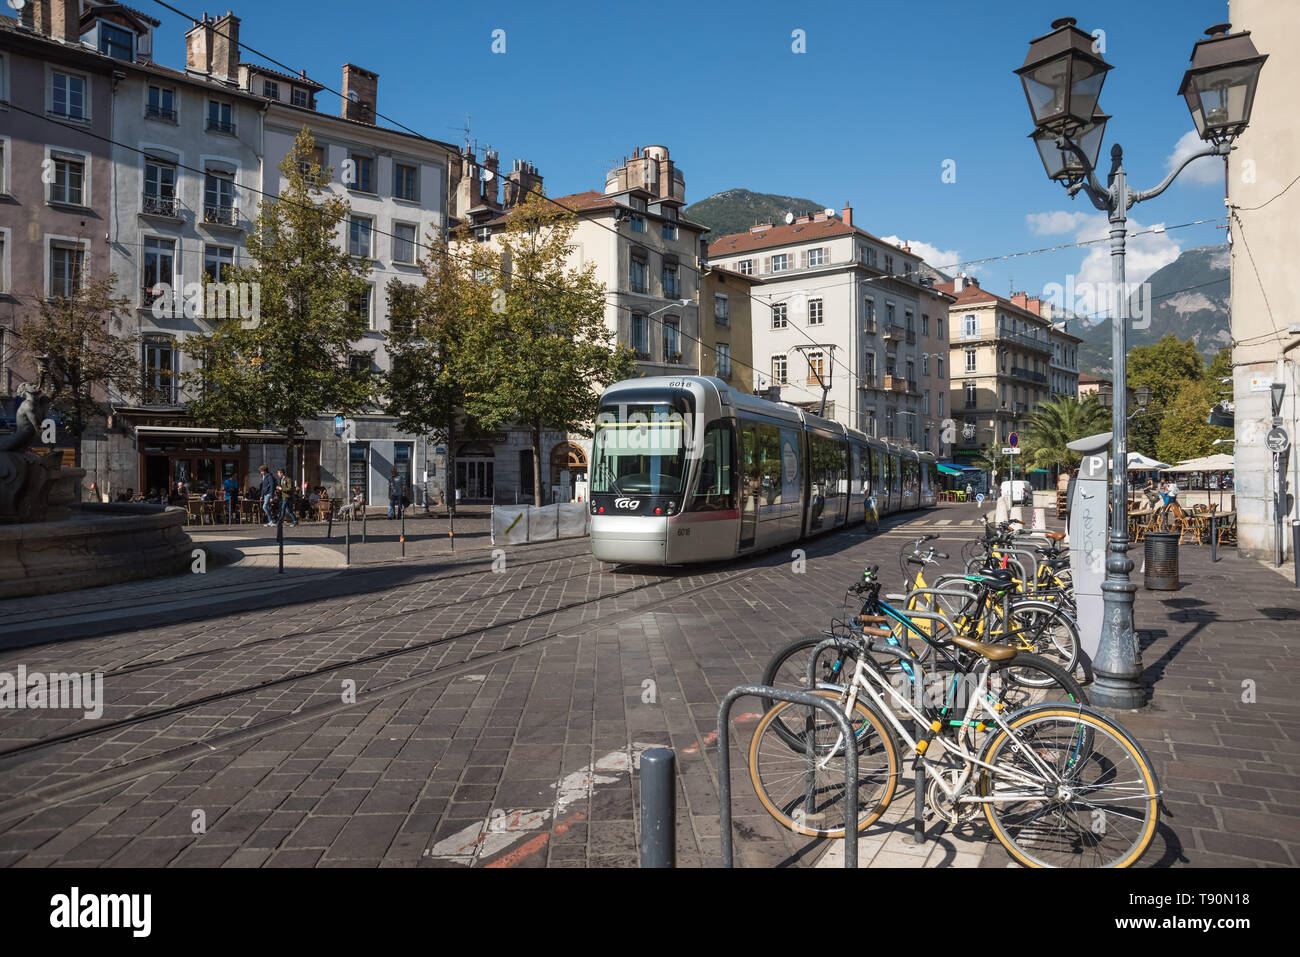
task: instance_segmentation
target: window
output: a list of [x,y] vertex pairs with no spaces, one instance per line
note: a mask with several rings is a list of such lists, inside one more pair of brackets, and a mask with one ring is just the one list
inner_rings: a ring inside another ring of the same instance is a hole
[[135,36],[131,31],[103,20],[98,20],[99,52],[111,57],[128,61],[134,60],[134,44]]
[[905,310],[905,327],[908,332],[915,332],[914,321],[914,313],[910,310]]
[[[7,238],[7,231],[0,230],[0,294],[9,292],[7,261],[6,256],[7,246],[6,242]],[[4,348],[3,337],[3,331],[0,331],[0,356],[8,355]]]
[[310,108],[310,101],[308,91],[301,88],[296,87],[292,89],[291,98],[292,105],[296,107],[306,108]]
[[819,298],[809,300],[808,307],[808,325],[819,325],[823,323],[824,316],[823,309],[823,301]]
[[807,263],[809,267],[820,266],[824,264],[825,260],[825,252],[824,248],[815,248],[807,251]]
[[929,354],[922,354],[922,375],[928,377],[930,373],[929,370]]
[[777,355],[772,357],[772,377],[775,382],[779,384],[786,384],[788,380],[787,376],[788,370],[787,359],[785,355]]
[[166,88],[150,84],[148,91],[148,98],[146,108],[146,118],[175,122],[177,118],[175,107],[175,91],[170,88]]
[[415,260],[416,226],[411,224],[395,223],[393,231],[393,258],[394,262],[414,264]]
[[143,202],[142,211],[147,214],[175,217],[178,213],[175,191],[176,175],[176,167],[170,163],[152,158],[146,158]]
[[870,247],[863,247],[861,251],[861,258],[864,263],[874,269],[877,265],[877,249]]
[[374,162],[373,158],[352,153],[351,158],[354,165],[354,182],[350,184],[352,188],[358,191],[370,193],[374,193]]
[[642,314],[633,314],[631,318],[631,329],[632,347],[638,359],[649,359],[648,330],[648,324],[647,317]]
[[738,272],[743,275],[753,275],[753,259],[738,260],[737,267]]
[[313,183],[313,166],[317,169],[318,173],[314,181],[320,185],[324,185],[326,181],[326,161],[325,148],[321,146],[315,146],[312,151],[310,159],[299,163],[299,169],[304,178]]
[[936,317],[936,336],[941,340],[945,338],[945,320],[941,317]]
[[52,103],[51,112],[56,115],[73,119],[86,119],[86,80],[84,76],[54,71],[52,75]]
[[359,258],[370,258],[372,250],[373,219],[357,216],[351,216],[349,223],[349,254]]
[[964,388],[965,408],[969,409],[973,409],[977,407],[977,392],[976,383],[968,381],[964,383]]
[[81,289],[84,260],[84,247],[56,241],[51,244],[50,296],[69,298]]
[[350,372],[354,375],[361,375],[368,374],[372,367],[372,352],[360,352],[349,355],[349,366]]
[[366,329],[370,330],[374,328],[372,302],[373,304],[373,286],[367,285],[361,293],[353,297],[351,301],[351,312],[363,322]]
[[945,361],[943,357],[938,357],[937,362],[937,376],[941,379],[943,379],[945,375],[944,369]]
[[875,327],[876,319],[875,302],[871,299],[864,299],[864,324],[866,332],[873,332]]
[[886,325],[890,327],[896,327],[895,312],[895,307],[894,303],[888,302],[886,304]]
[[940,390],[937,394],[937,413],[940,418],[944,415],[944,392]]
[[667,222],[661,223],[661,238],[674,241],[678,238],[678,228],[675,223]]
[[807,353],[808,371],[807,384],[821,386],[824,384],[824,377],[825,373],[824,364],[824,354],[819,351],[812,351]]
[[679,297],[678,265],[665,263],[662,268],[662,277],[663,297],[675,299]]
[[649,293],[648,280],[648,267],[645,259],[633,258],[630,261],[630,288],[632,292],[643,293]]
[[787,303],[779,303],[772,305],[772,328],[777,329],[786,328],[788,324],[787,307]]
[[733,447],[735,434],[733,425],[726,422],[712,423],[705,431],[699,453],[700,463],[696,486],[689,507],[689,511],[716,511],[734,509],[736,504],[733,474],[735,456]]
[[894,269],[894,257],[890,254],[885,254],[884,259],[884,271],[892,276]]
[[964,350],[965,354],[965,372],[971,373],[976,371],[977,365],[976,350],[973,348],[968,348]]
[[80,206],[85,204],[85,180],[86,164],[84,158],[53,154],[51,157],[54,164],[54,179],[50,188],[50,202],[54,202]]
[[213,100],[209,100],[208,107],[207,130],[234,135],[235,131],[235,126],[231,104]]
[[[0,138],[0,195],[4,195],[8,193],[8,177],[6,160],[7,156],[6,150],[8,141],[4,138]],[[0,71],[3,71],[3,61],[0,59]]]
[[915,362],[911,359],[906,360],[906,376],[910,388],[915,382]]
[[149,297],[156,297],[160,292],[159,287],[166,285],[170,287],[174,285],[175,251],[175,241],[167,239],[146,238],[144,244],[142,288]]
[[721,342],[716,344],[715,351],[715,374],[720,378],[727,379],[731,377],[730,344]]
[[925,390],[923,397],[923,415],[929,416],[930,414],[931,394],[929,390]]
[[874,379],[876,367],[876,356],[874,351],[867,350],[863,356],[863,377],[869,381]]
[[922,314],[921,333],[925,336],[929,336],[930,332],[930,323],[928,314]]
[[772,272],[786,271],[789,267],[789,254],[777,254],[772,257]]
[[170,336],[151,335],[142,343],[143,400],[146,405],[170,405],[176,403],[176,372],[177,352],[174,341]]
[[729,300],[727,294],[715,294],[714,299],[714,311],[715,321],[719,324],[725,325],[729,324]]
[[393,194],[395,198],[413,201],[417,199],[416,187],[417,179],[417,170],[414,166],[399,164],[394,164],[394,183]]
[[206,245],[204,249],[204,275],[209,281],[218,282],[228,281],[229,270],[233,269],[234,257],[234,251],[233,247]]
[[263,96],[270,99],[280,100],[278,84],[276,81],[264,80],[263,87]]
[[232,175],[209,170],[205,175],[204,198],[204,223],[234,226],[236,221],[236,212],[234,202],[234,183]]
[[980,332],[980,324],[977,315],[967,315],[963,317],[963,338],[975,338],[979,336]]
[[666,316],[663,323],[664,345],[664,357],[666,362],[681,362],[681,343],[678,317],[672,316]]
[[646,230],[646,221],[644,216],[638,213],[634,213],[630,216],[631,228],[632,232],[644,233]]

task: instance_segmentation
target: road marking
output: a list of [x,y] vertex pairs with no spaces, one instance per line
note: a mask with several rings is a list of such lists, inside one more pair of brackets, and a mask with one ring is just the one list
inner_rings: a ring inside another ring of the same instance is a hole
[[[548,808],[492,810],[484,821],[468,826],[425,850],[424,856],[460,862],[470,866],[477,862],[504,853],[513,845],[552,820],[557,821],[556,833],[562,825],[566,830],[577,818],[560,819],[571,804],[594,793],[597,785],[616,783],[621,775],[639,767],[641,754],[647,750],[664,746],[660,744],[634,743],[628,749],[610,752],[593,763],[563,777],[550,787],[556,791],[554,803]],[[512,863],[499,865],[509,866],[546,845],[549,835],[535,835],[525,846],[530,850],[517,849],[508,855]]]
[[938,526],[944,526],[951,525],[953,520],[949,519],[940,519],[932,523],[933,525]]

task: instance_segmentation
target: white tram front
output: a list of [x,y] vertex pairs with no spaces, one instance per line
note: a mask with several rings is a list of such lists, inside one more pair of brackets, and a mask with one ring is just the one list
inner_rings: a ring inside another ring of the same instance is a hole
[[604,392],[595,426],[590,494],[592,549],[597,560],[621,563],[673,565],[728,558],[778,546],[831,529],[862,522],[872,504],[878,514],[933,505],[938,482],[933,455],[898,448],[786,404],[769,402],[735,390],[718,378],[689,376],[633,379],[614,384]]

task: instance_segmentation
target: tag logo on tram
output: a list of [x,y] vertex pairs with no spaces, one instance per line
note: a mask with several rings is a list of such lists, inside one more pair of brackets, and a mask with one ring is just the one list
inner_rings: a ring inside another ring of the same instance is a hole
[[623,498],[619,498],[615,500],[614,504],[616,508],[633,510],[637,508],[640,503],[638,499]]

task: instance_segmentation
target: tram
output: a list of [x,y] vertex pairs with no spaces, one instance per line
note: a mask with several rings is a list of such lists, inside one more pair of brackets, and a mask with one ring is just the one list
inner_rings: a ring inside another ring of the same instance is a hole
[[615,383],[603,393],[595,425],[590,493],[590,534],[594,558],[615,563],[670,565],[719,560],[764,550],[864,521],[873,504],[878,515],[932,506],[937,501],[938,473],[934,454],[900,448],[787,404],[770,402],[734,389],[716,377],[643,377]]

